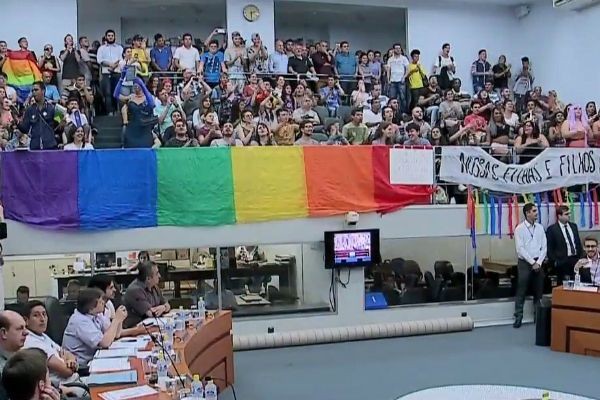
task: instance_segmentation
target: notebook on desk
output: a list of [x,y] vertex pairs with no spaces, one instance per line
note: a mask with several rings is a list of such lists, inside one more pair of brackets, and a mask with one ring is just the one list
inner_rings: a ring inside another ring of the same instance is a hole
[[137,383],[138,376],[136,370],[130,370],[124,371],[97,374],[93,374],[85,378],[85,382],[88,386],[93,387],[93,386],[110,385],[124,384]]
[[105,400],[124,400],[147,396],[154,395],[158,393],[156,390],[147,385],[139,386],[118,390],[105,392],[98,395]]
[[260,295],[256,294],[246,294],[240,296],[241,299],[246,302],[261,302],[263,299]]

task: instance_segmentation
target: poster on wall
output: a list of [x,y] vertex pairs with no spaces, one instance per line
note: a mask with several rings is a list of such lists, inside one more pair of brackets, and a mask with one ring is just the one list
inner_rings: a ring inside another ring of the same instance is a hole
[[471,185],[482,188],[509,193],[537,193],[574,185],[600,182],[600,149],[583,148],[579,149],[561,148],[550,148],[545,150],[536,157],[524,165],[508,164],[504,163],[494,158],[481,148],[477,147],[443,147],[440,174],[440,180],[453,183]]

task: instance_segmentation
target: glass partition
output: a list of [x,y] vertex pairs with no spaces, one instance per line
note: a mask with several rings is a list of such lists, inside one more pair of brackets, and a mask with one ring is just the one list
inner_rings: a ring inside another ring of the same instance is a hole
[[397,306],[430,303],[466,301],[467,271],[467,246],[471,242],[465,237],[446,237],[444,238],[421,238],[385,239],[381,241],[381,247],[382,263],[374,267],[365,269],[365,293],[382,293],[388,306]]

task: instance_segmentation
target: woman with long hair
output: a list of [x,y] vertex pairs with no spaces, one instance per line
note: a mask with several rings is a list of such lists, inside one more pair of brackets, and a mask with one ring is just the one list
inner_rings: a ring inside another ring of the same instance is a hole
[[254,121],[254,116],[251,109],[247,109],[242,112],[242,118],[240,123],[235,127],[234,134],[236,138],[242,141],[244,145],[249,145],[254,134],[256,130],[256,125]]
[[256,130],[252,137],[250,144],[252,146],[277,146],[276,142],[273,140],[273,136],[271,130],[267,124],[263,122],[258,122]]
[[492,113],[492,117],[488,124],[485,144],[491,146],[492,155],[504,158],[509,154],[509,146],[515,142],[511,137],[512,128],[506,123],[503,113],[503,109],[500,107],[496,107]]
[[548,135],[549,142],[550,142],[552,147],[565,147],[566,141],[562,136],[561,131],[561,127],[565,119],[565,115],[562,110],[558,111],[551,117]]
[[149,92],[156,98],[158,97],[160,82],[160,78],[156,75],[152,74],[149,78],[146,85],[148,89]]
[[523,133],[516,138],[514,145],[516,151],[519,156],[519,164],[525,164],[537,156],[545,149],[549,147],[549,143],[545,136],[540,133],[538,125],[534,121],[528,120],[523,124]]
[[504,103],[503,110],[504,122],[511,127],[515,133],[519,124],[519,116],[515,112],[515,104],[512,100],[508,100]]
[[359,56],[359,62],[357,68],[357,78],[363,80],[365,84],[366,91],[370,93],[372,86],[372,74],[371,69],[369,65],[368,57],[366,53],[361,53]]
[[282,108],[286,110],[291,114],[297,107],[297,103],[295,98],[293,94],[293,90],[291,84],[286,82],[283,89],[281,97],[282,104]]
[[483,89],[477,94],[477,99],[479,100],[480,106],[478,111],[478,115],[482,116],[486,121],[487,124],[491,117],[491,111],[495,108],[494,104],[489,97],[489,93]]
[[567,147],[587,147],[589,141],[593,138],[591,128],[589,124],[587,114],[585,113],[580,105],[571,105],[568,109],[567,116],[567,120],[562,123],[561,130],[562,137],[566,140]]
[[282,105],[280,99],[273,95],[271,95],[262,101],[259,107],[258,122],[266,123],[272,131],[277,124],[277,111]]
[[586,114],[588,118],[588,123],[589,123],[591,127],[599,118],[599,117],[596,104],[594,101],[589,101],[586,105]]
[[377,128],[373,136],[371,143],[373,145],[385,145],[389,146],[394,145],[394,128],[392,122],[381,122]]

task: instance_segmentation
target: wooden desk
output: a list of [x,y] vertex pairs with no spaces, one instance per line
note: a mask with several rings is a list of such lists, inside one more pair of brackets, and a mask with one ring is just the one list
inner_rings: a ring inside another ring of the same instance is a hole
[[555,351],[567,352],[584,355],[600,356],[600,293],[565,290],[561,286],[553,289],[552,306],[552,316],[551,349]]
[[[198,374],[203,377],[211,376],[221,392],[234,383],[233,345],[232,334],[232,316],[230,311],[221,311],[214,314],[214,318],[205,321],[200,329],[189,329],[183,342],[175,342],[174,347],[175,351],[180,354],[181,358],[176,366],[179,373],[183,375],[191,375]],[[138,385],[148,384],[146,378],[143,367],[142,360],[135,358],[130,358],[131,367],[137,371],[138,377]],[[100,400],[99,394],[108,391],[130,387],[134,385],[117,385],[113,386],[99,386],[91,388],[91,394],[92,400]],[[167,393],[162,392],[157,396],[148,396],[143,399],[155,399],[166,400],[171,398]],[[171,372],[174,376],[175,372],[172,368]]]
[[512,267],[517,265],[517,261],[503,260],[492,260],[488,258],[482,258],[482,265],[485,269],[487,273],[487,271],[493,272],[501,274],[506,274],[508,270]]

